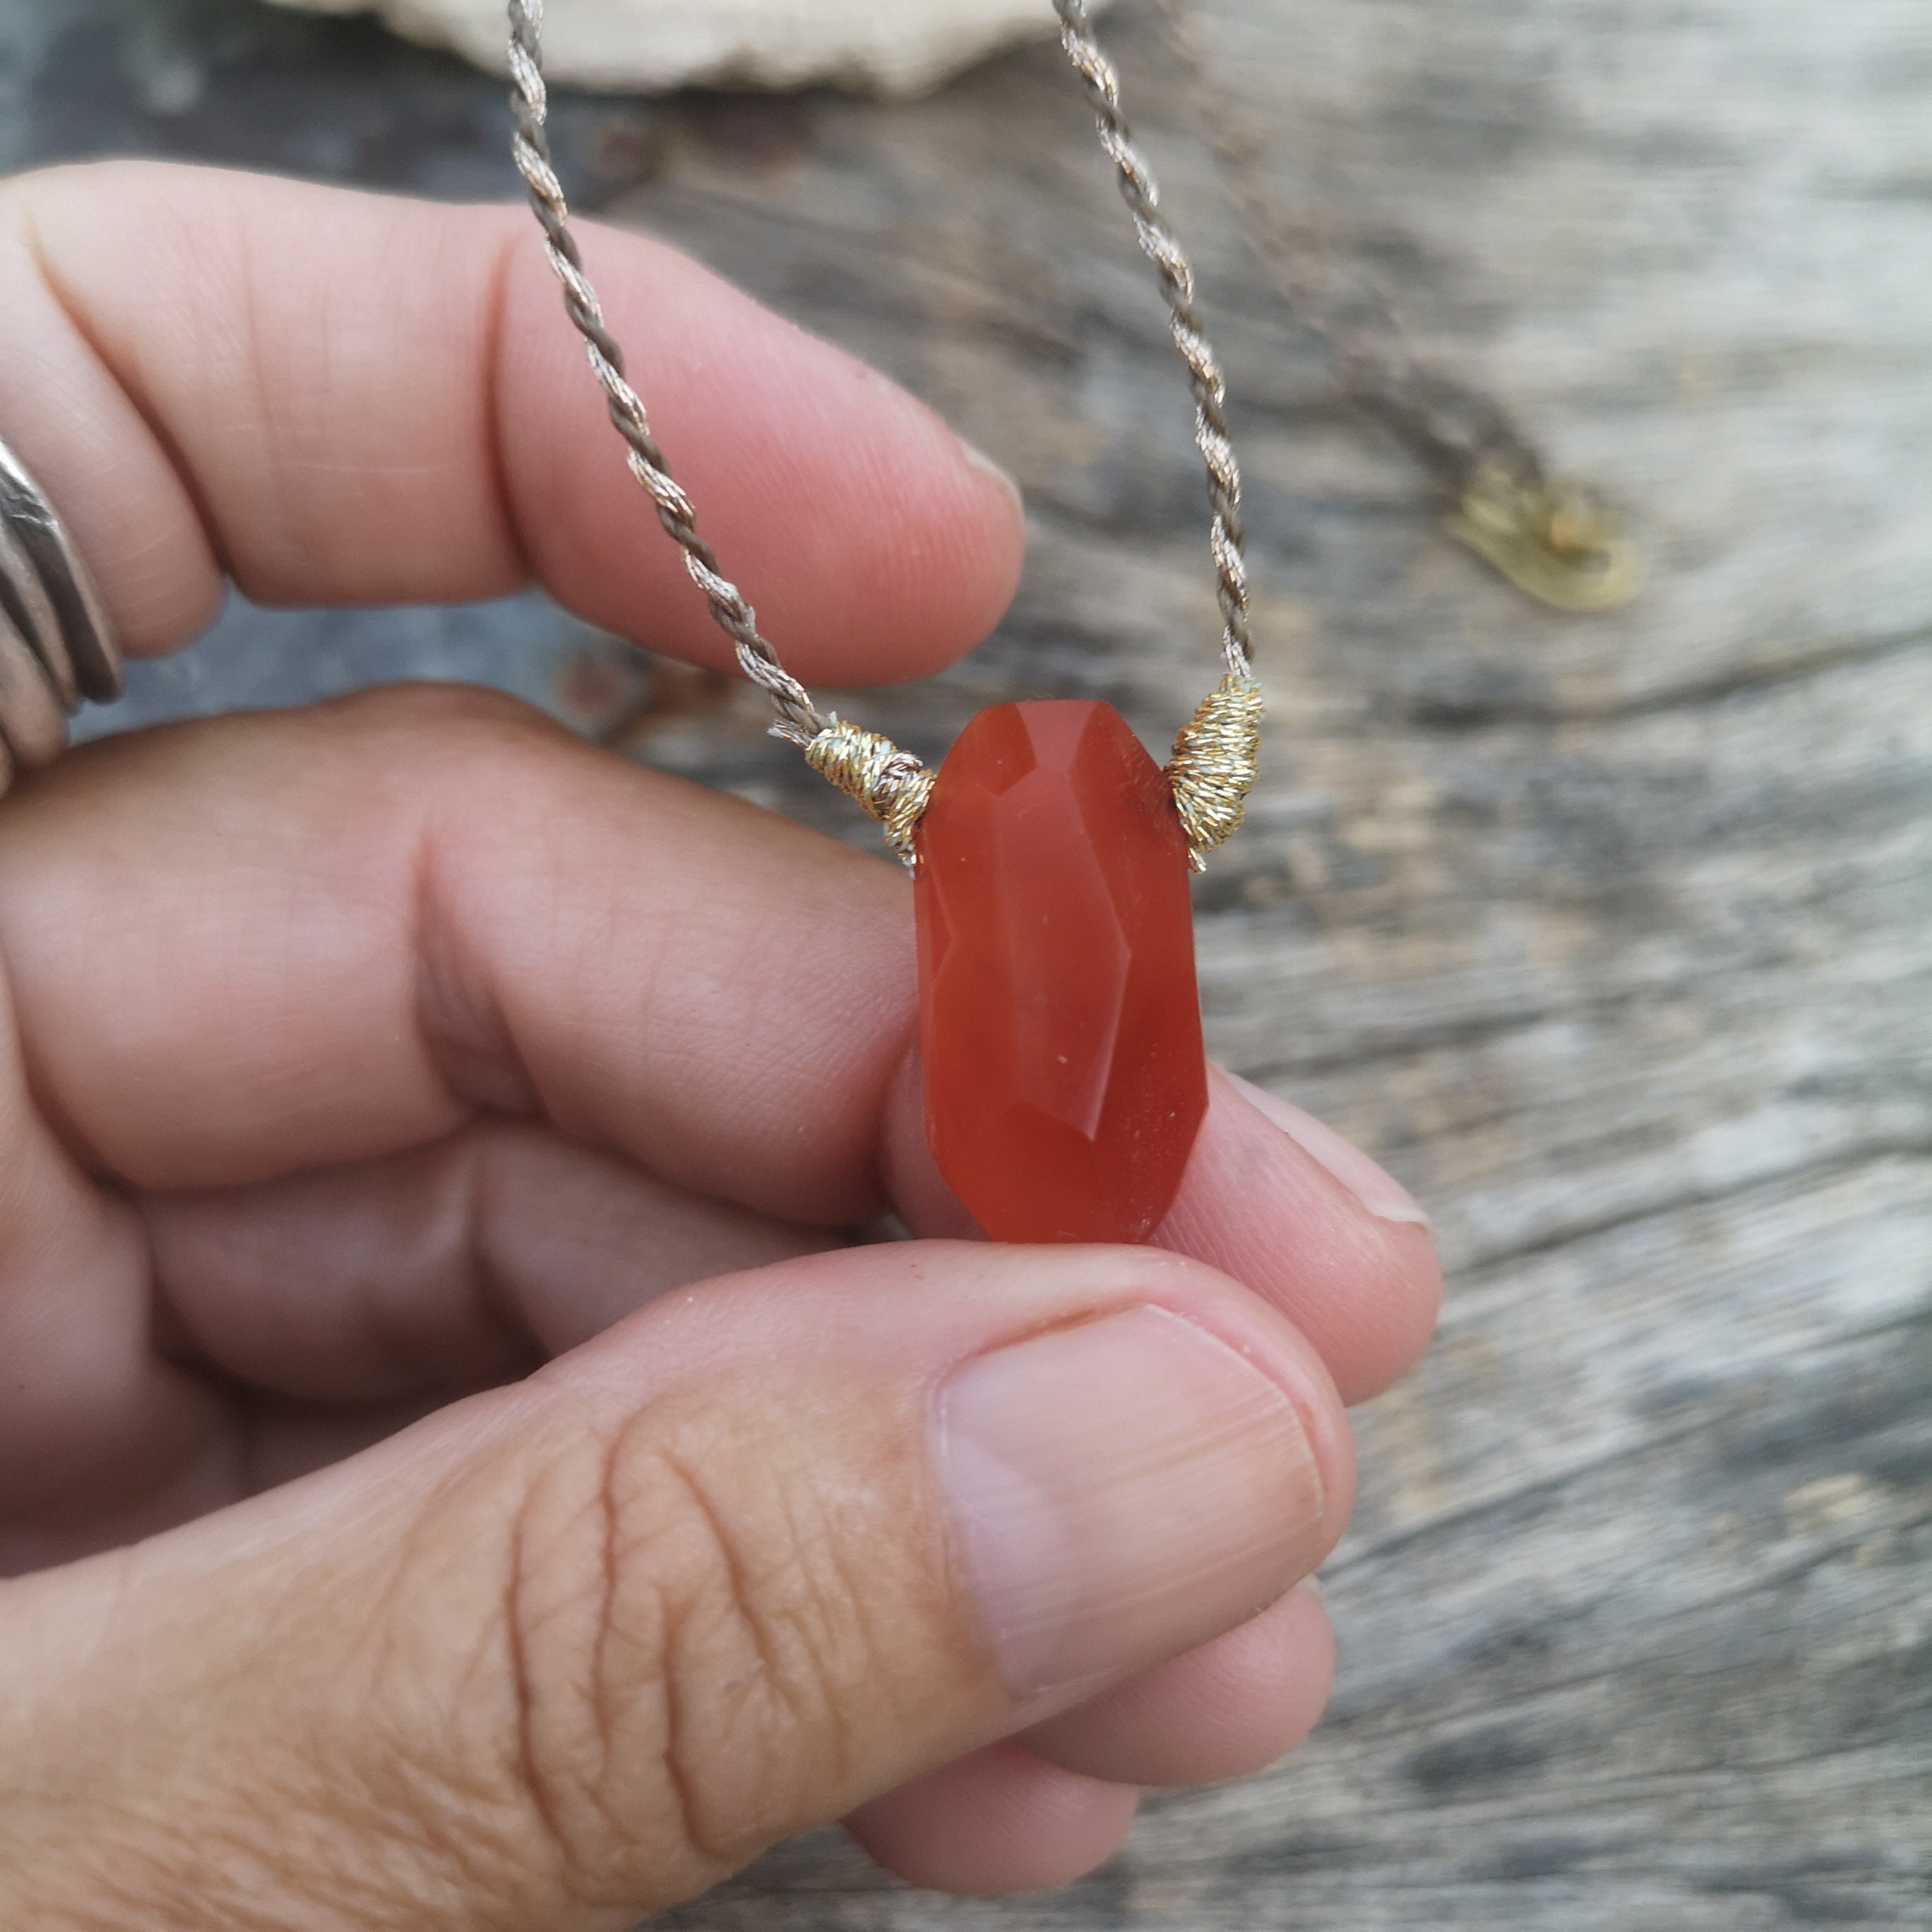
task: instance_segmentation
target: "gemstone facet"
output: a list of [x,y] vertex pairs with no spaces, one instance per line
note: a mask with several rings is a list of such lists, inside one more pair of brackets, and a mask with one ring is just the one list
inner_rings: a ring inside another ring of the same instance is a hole
[[940,767],[920,828],[916,886],[927,1134],[940,1172],[989,1236],[1007,1242],[1136,1242],[1146,1239],[1171,1206],[1206,1107],[1206,1075],[1195,974],[1186,841],[1166,778],[1112,706],[1093,700],[1039,700],[996,706],[971,720]]

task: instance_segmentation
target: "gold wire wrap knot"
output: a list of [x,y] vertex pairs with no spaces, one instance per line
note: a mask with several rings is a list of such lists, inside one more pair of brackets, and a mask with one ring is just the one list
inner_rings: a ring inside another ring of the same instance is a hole
[[[1265,708],[1260,686],[1253,680],[1231,670],[1202,702],[1189,724],[1178,734],[1166,772],[1190,844],[1190,866],[1196,872],[1205,870],[1204,854],[1224,842],[1242,823],[1246,800],[1258,775],[1259,724]],[[877,822],[909,869],[916,863],[917,830],[934,783],[934,773],[884,736],[836,718],[803,747],[808,765],[854,800]]]
[[915,863],[916,830],[932,790],[934,775],[914,756],[898,748],[889,738],[836,718],[803,747],[807,764],[850,796],[884,828],[887,838],[909,868]]
[[1265,706],[1261,688],[1255,680],[1231,670],[1202,702],[1191,721],[1178,733],[1166,772],[1190,846],[1190,863],[1193,871],[1205,871],[1204,854],[1230,836],[1242,822],[1246,796],[1258,776],[1259,726]]

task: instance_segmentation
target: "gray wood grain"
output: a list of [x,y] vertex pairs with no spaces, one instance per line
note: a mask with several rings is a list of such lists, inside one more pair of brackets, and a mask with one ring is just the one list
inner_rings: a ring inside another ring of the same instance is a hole
[[[1358,1520],[1327,1574],[1343,1664],[1332,1716],[1302,1754],[1267,1778],[1157,1802],[1112,1868],[1054,1898],[949,1904],[891,1886],[830,1833],[794,1842],[670,1924],[711,1931],[940,1932],[940,1928],[1753,1932],[1810,1922],[1932,1928],[1932,14],[1914,0],[1218,0],[1227,75],[1266,124],[1280,185],[1376,263],[1433,351],[1508,395],[1552,457],[1610,482],[1636,512],[1656,577],[1628,613],[1582,621],[1539,614],[1441,539],[1418,472],[1335,404],[1313,340],[1282,314],[1228,219],[1143,8],[1124,0],[1113,34],[1226,350],[1250,487],[1262,664],[1274,700],[1263,791],[1200,890],[1202,987],[1215,1049],[1376,1150],[1432,1207],[1450,1281],[1442,1336],[1412,1382],[1363,1410]],[[1049,49],[1005,58],[925,104],[566,103],[564,146],[578,193],[673,237],[786,311],[887,367],[1019,474],[1031,505],[1033,557],[1018,604],[994,639],[949,676],[851,705],[931,754],[980,703],[1028,692],[1106,694],[1161,743],[1203,684],[1214,628],[1185,394],[1085,121]],[[0,0],[0,93],[25,104],[7,160],[116,148],[205,154],[435,190],[506,193],[490,85],[358,30],[270,19],[236,0],[155,8]],[[239,608],[197,653],[144,676],[130,716],[306,694],[385,672],[487,674],[589,725],[621,709],[640,674],[566,619],[530,602],[484,611],[272,619]],[[868,830],[765,738],[754,705],[682,710],[636,738],[636,750],[863,842]]]

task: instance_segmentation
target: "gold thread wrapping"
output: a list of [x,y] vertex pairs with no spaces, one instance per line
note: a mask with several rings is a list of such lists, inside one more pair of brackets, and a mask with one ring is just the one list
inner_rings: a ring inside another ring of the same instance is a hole
[[[1246,796],[1258,776],[1259,725],[1264,707],[1261,687],[1252,680],[1230,671],[1202,702],[1190,722],[1177,735],[1166,772],[1189,842],[1192,868],[1204,870],[1204,854],[1221,844],[1242,822]],[[837,719],[805,746],[807,764],[855,800],[884,829],[889,841],[909,868],[915,862],[916,832],[934,783],[934,773],[883,735]]]
[[915,863],[916,828],[931,793],[934,775],[911,754],[902,751],[885,736],[836,718],[803,747],[807,764],[852,798],[884,829],[887,838],[909,868]]
[[1190,847],[1190,866],[1196,871],[1205,870],[1204,854],[1224,841],[1242,822],[1246,798],[1258,776],[1259,725],[1264,707],[1261,687],[1253,680],[1231,670],[1200,704],[1190,722],[1178,734],[1166,771]]

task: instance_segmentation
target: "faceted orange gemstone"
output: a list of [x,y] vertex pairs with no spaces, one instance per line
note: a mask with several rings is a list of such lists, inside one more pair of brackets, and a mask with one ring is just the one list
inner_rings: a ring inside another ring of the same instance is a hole
[[1186,838],[1165,776],[1113,708],[1094,700],[1011,703],[983,711],[968,723],[940,770],[920,826],[916,881],[926,1125],[940,1172],[988,1235],[1003,1241],[1135,1242],[1145,1239],[1171,1206],[1206,1107],[1206,1076],[1194,966]]

